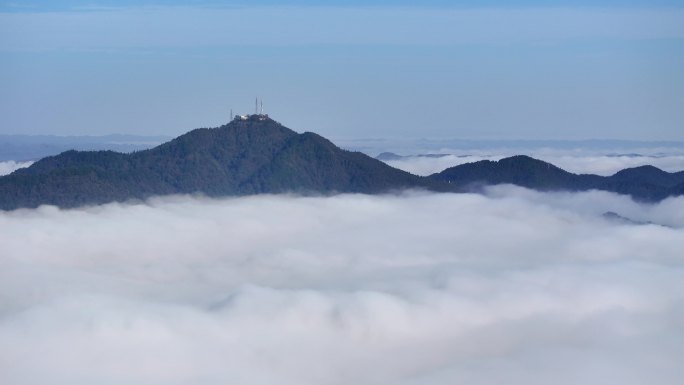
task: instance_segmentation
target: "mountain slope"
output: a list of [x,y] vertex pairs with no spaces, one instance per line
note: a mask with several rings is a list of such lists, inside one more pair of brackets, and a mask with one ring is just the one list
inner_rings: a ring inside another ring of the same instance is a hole
[[221,127],[196,129],[154,148],[129,154],[106,151],[79,152],[71,151],[42,159],[29,167],[0,178],[0,211],[49,204],[66,207],[141,199],[157,195],[199,193],[210,196],[232,196],[267,193],[337,193],[352,192],[373,194],[408,188],[420,188],[435,191],[471,191],[483,185],[508,183],[543,191],[578,191],[597,189],[626,194],[643,201],[658,201],[670,196],[684,194],[684,172],[668,173],[651,166],[646,166],[623,170],[609,177],[572,174],[548,163],[526,156],[515,156],[495,162],[483,161],[460,165],[426,177],[420,177],[391,167],[362,153],[342,150],[326,139],[314,133],[299,134],[263,115],[252,115],[245,119],[239,118]]
[[292,191],[294,185],[299,192],[316,191],[328,191],[377,193],[401,187],[430,187],[438,184],[391,167],[362,153],[343,151],[326,139],[316,134],[307,132],[290,139],[273,160],[257,174],[255,180],[250,184],[255,192]]
[[428,188],[443,185],[390,167],[381,162],[363,154],[341,150],[326,139],[312,133],[299,134],[270,119],[254,115],[247,120],[237,119],[226,125],[213,129],[197,129],[152,149],[129,154],[122,154],[109,151],[85,152],[70,151],[40,160],[30,167],[0,178],[0,208],[4,210],[50,204],[66,207],[147,198],[154,195],[200,193],[212,196],[242,195],[260,193],[305,192],[352,192],[375,193],[410,187]]
[[643,183],[666,187],[673,187],[681,183],[684,183],[684,171],[673,173],[669,173],[649,165],[621,170],[609,178],[615,182],[625,181]]

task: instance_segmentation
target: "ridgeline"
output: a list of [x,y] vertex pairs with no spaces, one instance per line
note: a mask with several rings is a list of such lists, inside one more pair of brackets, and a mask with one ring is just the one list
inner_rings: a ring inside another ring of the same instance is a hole
[[456,166],[427,177],[421,177],[393,168],[378,160],[361,153],[342,150],[323,137],[309,132],[299,134],[264,115],[257,115],[237,118],[222,127],[196,129],[154,148],[127,154],[110,151],[68,151],[39,160],[29,167],[0,178],[0,210],[31,208],[46,204],[69,208],[117,201],[142,200],[153,196],[173,194],[201,194],[213,197],[276,193],[318,194],[353,193],[379,194],[410,188],[444,192],[458,192],[473,191],[484,185],[509,183],[544,191],[578,191],[596,189],[630,195],[638,200],[655,201],[684,193],[684,172],[668,173],[651,166],[623,170],[610,177],[572,174],[547,163],[524,156],[516,156],[495,162],[484,161]]
[[326,139],[314,133],[298,134],[264,115],[251,115],[245,120],[238,118],[221,127],[196,129],[152,149],[126,154],[109,151],[68,151],[39,160],[29,167],[0,178],[0,209],[8,210],[45,204],[67,207],[105,203],[115,201],[140,200],[158,195],[198,193],[213,197],[273,193],[323,194],[353,192],[372,194],[407,188],[426,188],[439,190],[442,183],[419,177],[391,167],[362,153],[342,150]]

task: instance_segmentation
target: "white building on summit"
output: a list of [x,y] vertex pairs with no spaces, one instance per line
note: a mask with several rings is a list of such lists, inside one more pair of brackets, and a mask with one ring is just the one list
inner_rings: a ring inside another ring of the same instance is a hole
[[243,115],[235,115],[233,118],[232,108],[231,111],[231,120],[234,121],[248,121],[246,120],[255,121],[264,121],[270,118],[268,115],[263,113],[263,101],[256,97],[255,102],[255,113],[251,115],[247,114]]

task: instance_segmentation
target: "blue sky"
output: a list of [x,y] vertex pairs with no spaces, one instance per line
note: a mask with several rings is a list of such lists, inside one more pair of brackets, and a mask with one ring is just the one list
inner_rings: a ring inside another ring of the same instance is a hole
[[133,2],[129,1],[38,1],[0,2],[0,134],[89,134],[128,133],[176,135],[196,127],[220,125],[228,120],[231,107],[235,113],[251,112],[255,95],[264,98],[265,111],[295,130],[312,130],[333,138],[394,137],[541,139],[572,139],[605,138],[648,140],[684,140],[684,4],[673,1],[542,1],[507,2],[427,1],[416,7],[407,1],[263,1],[244,2],[184,1]]
[[376,6],[383,7],[400,5],[404,6],[439,7],[466,7],[470,8],[485,7],[538,7],[561,6],[627,7],[682,6],[682,0],[577,0],[572,1],[564,0],[529,0],[525,1],[513,0],[424,0],[418,1],[412,0],[263,0],[222,1],[218,0],[197,0],[193,1],[183,0],[136,1],[130,0],[70,0],[66,1],[52,0],[30,0],[18,1],[4,1],[0,3],[0,9],[7,11],[38,10],[61,10],[88,7],[103,7],[156,6],[236,6],[253,6],[257,5],[276,6],[288,5],[301,6],[346,6],[350,7],[367,6]]

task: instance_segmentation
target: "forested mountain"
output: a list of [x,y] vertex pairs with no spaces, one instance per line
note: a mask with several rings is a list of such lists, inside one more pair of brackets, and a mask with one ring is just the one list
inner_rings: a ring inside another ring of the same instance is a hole
[[410,187],[436,188],[443,183],[419,177],[390,167],[380,161],[360,153],[341,150],[325,138],[313,133],[299,134],[263,115],[253,115],[245,120],[237,119],[224,126],[212,129],[196,129],[168,142],[151,149],[127,154],[105,151],[82,152],[70,151],[43,159],[26,168],[0,178],[0,210],[51,204],[66,207],[145,198],[156,195],[201,193],[210,196],[221,196],[292,192],[301,193],[319,193],[352,192],[375,193]]
[[457,192],[474,191],[484,185],[508,183],[545,191],[577,191],[595,189],[617,192],[642,200],[655,201],[684,193],[684,172],[668,173],[651,166],[623,170],[610,177],[572,174],[550,164],[525,156],[515,156],[495,162],[481,161],[453,167],[428,177],[420,177],[391,167],[362,153],[342,150],[326,139],[311,132],[299,134],[264,115],[252,115],[245,118],[239,117],[222,127],[197,129],[151,149],[125,154],[109,151],[70,151],[41,159],[29,167],[0,178],[0,209],[7,210],[48,204],[67,207],[146,198],[157,195],[197,193],[215,197],[271,193],[322,194],[352,192],[375,194],[410,188]]
[[636,199],[646,201],[657,201],[672,195],[681,195],[684,188],[684,172],[669,173],[652,166],[644,166],[622,170],[611,176],[607,177],[589,174],[574,174],[563,170],[549,163],[526,156],[519,155],[495,161],[484,160],[452,167],[427,177],[434,180],[443,181],[456,186],[460,189],[472,191],[482,186],[497,184],[512,184],[543,191],[581,191],[593,189],[609,191],[632,196]]

